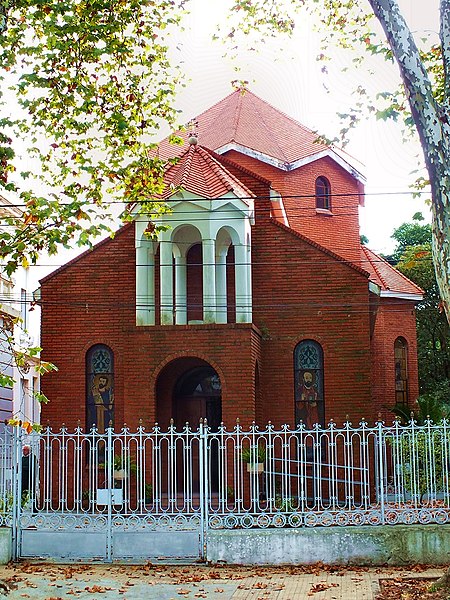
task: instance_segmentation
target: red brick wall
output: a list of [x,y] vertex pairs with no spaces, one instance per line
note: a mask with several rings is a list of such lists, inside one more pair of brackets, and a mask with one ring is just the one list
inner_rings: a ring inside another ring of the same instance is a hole
[[244,422],[255,420],[254,383],[254,366],[259,353],[260,336],[251,324],[135,327],[135,264],[134,231],[131,227],[125,229],[113,240],[109,240],[42,283],[42,333],[43,357],[55,363],[60,370],[42,379],[42,389],[52,401],[43,407],[42,422],[58,426],[64,423],[72,427],[76,426],[78,418],[85,426],[85,358],[87,350],[94,344],[106,344],[114,351],[115,368],[116,425],[124,423],[134,428],[141,417],[146,426],[154,423],[157,417],[155,394],[158,375],[170,361],[189,356],[204,360],[216,369],[221,379],[223,415],[228,425],[233,425],[238,416]]
[[[263,332],[264,341],[251,324],[135,327],[135,256],[133,227],[127,228],[42,284],[44,357],[58,364],[59,372],[43,378],[42,388],[52,401],[43,411],[43,423],[76,425],[77,419],[85,424],[85,354],[93,344],[104,343],[112,348],[115,359],[116,426],[124,422],[134,428],[141,417],[147,426],[158,418],[155,400],[158,376],[170,362],[183,357],[194,357],[213,366],[221,377],[224,420],[230,427],[238,416],[243,423],[255,420],[293,423],[294,404],[293,379],[293,350],[299,341],[306,338],[316,339],[324,348],[326,404],[326,417],[342,420],[348,412],[358,418],[366,411],[370,396],[369,340],[367,278],[264,218],[253,231],[253,258],[254,322]],[[260,406],[255,407],[255,367],[257,361],[260,369]],[[162,396],[170,398],[171,390],[167,389]],[[353,302],[359,306],[356,312],[350,307]]]
[[408,398],[410,409],[414,408],[419,392],[418,381],[416,328],[414,304],[406,300],[382,298],[376,317],[374,333],[372,341],[372,401],[375,414],[380,413],[387,423],[392,423],[394,415],[389,409],[395,405],[395,376],[394,343],[398,337],[402,337],[406,340],[408,348]]
[[294,425],[294,378],[293,355],[296,344],[305,339],[313,339],[320,343],[324,352],[325,420],[334,419],[342,423],[348,413],[354,420],[364,416],[370,419],[370,359],[368,287],[367,277],[270,222],[270,234],[260,230],[254,231],[252,262],[253,260],[254,322],[263,332],[261,374],[261,385],[263,405],[262,421],[271,420],[278,424],[287,423]]
[[[224,156],[247,169],[271,181],[273,188],[282,194],[290,226],[318,243],[344,257],[359,264],[361,259],[360,255],[359,220],[358,210],[359,202],[358,190],[360,186],[352,176],[328,157],[313,162],[293,171],[287,172],[231,150]],[[331,195],[332,215],[317,213],[315,206],[315,182],[318,176],[327,176],[331,186]]]
[[[271,221],[268,182],[245,172],[245,183],[259,196],[255,202],[256,221],[252,236],[253,325],[247,324],[178,326],[159,326],[159,277],[155,280],[157,327],[135,327],[135,255],[133,226],[126,227],[112,240],[108,240],[42,283],[42,334],[43,356],[58,365],[60,372],[43,377],[42,388],[52,401],[43,411],[43,422],[74,426],[79,418],[85,424],[85,355],[92,345],[102,343],[112,347],[115,359],[116,426],[125,422],[134,428],[141,417],[147,426],[160,419],[166,426],[172,411],[172,392],[178,378],[191,365],[210,364],[219,374],[222,385],[222,416],[227,425],[232,426],[238,416],[244,424],[252,421],[294,424],[294,380],[293,357],[295,346],[303,339],[313,339],[322,345],[324,356],[325,416],[340,423],[348,416],[356,423],[362,418],[374,420],[380,410],[395,397],[393,343],[399,335],[405,337],[409,346],[410,399],[417,397],[417,370],[415,324],[411,303],[383,299],[377,315],[372,341],[370,335],[368,280],[366,276]],[[260,176],[272,180],[274,188],[284,194],[310,195],[310,198],[284,199],[291,225],[317,242],[359,263],[358,196],[332,198],[333,217],[316,215],[313,183],[318,175],[325,174],[330,180],[333,193],[357,192],[357,185],[348,174],[329,159],[324,159],[291,173],[286,173],[231,151],[229,156]],[[257,364],[259,371],[259,390],[255,384]],[[236,175],[239,167],[227,165]]]

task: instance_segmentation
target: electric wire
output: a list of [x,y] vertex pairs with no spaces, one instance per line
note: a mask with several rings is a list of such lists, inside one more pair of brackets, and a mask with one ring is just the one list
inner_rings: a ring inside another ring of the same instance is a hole
[[[361,198],[382,196],[419,195],[430,195],[432,192],[425,190],[399,190],[401,191],[377,192],[355,192],[335,193],[331,192],[328,196],[330,199],[347,197],[356,198]],[[150,201],[156,204],[167,204],[174,201],[178,202],[183,201],[187,202],[192,201],[203,201],[208,202],[220,200],[230,200],[230,198],[220,197],[209,199],[202,196],[189,195],[189,198],[179,198],[172,200],[155,198]],[[251,196],[238,196],[232,199],[245,200],[272,200],[277,201],[279,197],[275,197],[268,194],[256,194]],[[301,199],[316,198],[316,193],[306,194],[288,194],[280,193],[281,200],[288,199]],[[28,208],[27,203],[10,204],[0,204],[0,208],[10,209],[19,208]],[[118,204],[129,205],[130,201],[113,199],[105,201],[104,206]],[[59,206],[69,206],[74,202],[59,202]],[[85,204],[90,206],[90,203]]]

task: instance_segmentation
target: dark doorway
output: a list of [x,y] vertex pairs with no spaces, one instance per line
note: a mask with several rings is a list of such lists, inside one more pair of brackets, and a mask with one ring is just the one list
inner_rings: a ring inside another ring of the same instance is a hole
[[[208,425],[212,432],[217,431],[222,420],[221,395],[221,384],[219,376],[211,366],[201,366],[192,369],[183,374],[178,380],[175,386],[173,396],[173,403],[174,419],[177,429],[181,430],[186,423],[190,424],[192,430],[196,430],[201,419],[206,419]],[[218,441],[212,438],[210,444],[209,484],[212,491],[216,491],[218,487]],[[197,468],[198,456],[197,452],[193,452],[192,458],[193,462],[193,489],[198,489],[199,485]]]
[[182,427],[187,421],[193,427],[197,428],[200,418],[207,419],[208,424],[214,432],[218,427],[222,419],[221,408],[221,384],[220,379],[213,367],[205,366],[193,368],[181,376],[178,381],[175,387],[173,397],[174,416],[177,427]]

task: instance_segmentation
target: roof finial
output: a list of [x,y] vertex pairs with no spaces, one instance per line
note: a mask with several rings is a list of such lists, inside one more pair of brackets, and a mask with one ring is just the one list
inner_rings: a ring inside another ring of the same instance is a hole
[[188,128],[189,132],[188,137],[188,141],[190,145],[197,145],[198,141],[198,123],[196,120],[192,119],[188,124]]

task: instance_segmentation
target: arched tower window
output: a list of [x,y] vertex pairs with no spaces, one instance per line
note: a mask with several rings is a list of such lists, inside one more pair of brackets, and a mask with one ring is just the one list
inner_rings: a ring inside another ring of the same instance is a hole
[[408,375],[407,352],[407,343],[405,339],[399,336],[395,341],[394,346],[395,376],[395,396],[396,404],[408,405]]
[[90,348],[86,356],[86,426],[88,431],[95,425],[99,432],[103,433],[110,424],[114,425],[114,358],[111,349],[105,345],[98,344]]
[[202,245],[198,243],[191,246],[186,255],[187,270],[186,274],[187,300],[187,316],[188,322],[203,322],[203,315],[204,311],[203,300],[203,260]]
[[315,341],[311,340],[304,340],[298,343],[294,351],[294,371],[295,393],[295,413],[296,425],[302,420],[308,429],[312,428],[315,423],[325,425],[324,391],[323,362],[323,351],[321,345]]
[[330,183],[326,177],[321,176],[316,179],[315,186],[316,208],[319,209],[331,210],[331,188]]

